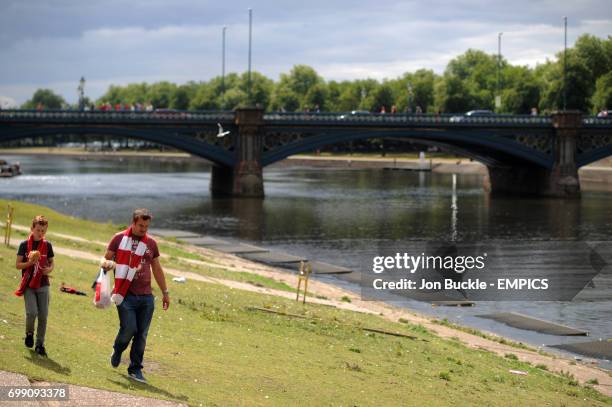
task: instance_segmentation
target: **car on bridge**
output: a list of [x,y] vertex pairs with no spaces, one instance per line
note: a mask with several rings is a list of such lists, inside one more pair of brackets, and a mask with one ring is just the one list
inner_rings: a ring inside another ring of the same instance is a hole
[[341,114],[343,115],[338,116],[338,119],[344,120],[361,116],[368,116],[372,114],[372,113],[366,110],[354,110],[352,111],[347,113]]
[[460,116],[454,116],[450,118],[450,122],[462,122],[466,120],[466,118],[471,117],[489,116],[493,116],[495,114],[494,112],[490,110],[481,109],[479,110],[472,110],[465,113],[464,115]]
[[612,119],[612,110],[601,110],[597,115],[598,118],[605,118]]

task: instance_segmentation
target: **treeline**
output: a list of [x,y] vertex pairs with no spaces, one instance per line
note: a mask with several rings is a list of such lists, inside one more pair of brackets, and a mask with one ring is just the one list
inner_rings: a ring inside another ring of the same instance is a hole
[[[588,114],[612,108],[612,35],[605,40],[586,34],[578,38],[574,47],[567,50],[567,62],[562,51],[555,58],[533,68],[511,65],[503,58],[499,62],[497,55],[471,49],[449,62],[443,74],[439,75],[430,70],[424,69],[405,74],[398,78],[380,81],[369,79],[349,81],[327,81],[308,65],[297,65],[288,73],[282,74],[276,82],[255,71],[251,74],[250,98],[247,74],[230,73],[224,78],[216,77],[206,82],[190,82],[180,85],[164,81],[151,84],[137,83],[124,86],[110,86],[106,93],[95,101],[86,100],[87,105],[100,106],[104,104],[130,106],[151,104],[155,107],[182,110],[231,110],[241,106],[258,105],[268,111],[335,111],[366,110],[376,112],[384,107],[388,113],[394,105],[399,112],[411,112],[415,111],[453,113],[477,109],[490,109],[501,113],[528,114],[534,106],[542,113],[564,108],[563,71],[566,64],[565,105],[567,109],[577,109]],[[66,108],[65,100],[48,89],[40,89],[21,108]],[[501,108],[495,109],[495,98],[499,91],[501,98]]]

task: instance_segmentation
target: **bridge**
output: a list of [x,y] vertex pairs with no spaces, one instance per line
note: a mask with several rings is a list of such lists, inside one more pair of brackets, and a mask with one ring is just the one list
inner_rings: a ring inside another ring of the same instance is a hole
[[[313,151],[327,145],[371,138],[405,139],[424,144],[439,146],[447,151],[473,158],[485,164],[489,168],[484,187],[495,194],[533,195],[563,197],[580,197],[579,167],[612,155],[612,119],[585,117],[578,111],[557,112],[549,116],[496,115],[486,116],[471,116],[416,114],[383,114],[355,115],[335,113],[266,113],[259,109],[239,109],[232,112],[157,111],[153,112],[47,111],[0,110],[0,142],[24,138],[74,134],[119,136],[145,140],[172,147],[209,160],[213,163],[210,188],[213,194],[253,197],[264,197],[263,167],[295,154]],[[231,132],[227,137],[217,138],[218,123]]]

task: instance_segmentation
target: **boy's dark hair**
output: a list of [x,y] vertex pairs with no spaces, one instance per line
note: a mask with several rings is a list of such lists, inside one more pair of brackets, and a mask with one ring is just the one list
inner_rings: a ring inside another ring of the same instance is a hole
[[48,225],[48,221],[45,217],[44,215],[36,215],[32,220],[32,228],[33,228],[37,225],[46,226]]
[[150,220],[152,219],[152,215],[151,213],[148,209],[144,208],[139,208],[134,210],[132,219],[133,223],[135,223],[139,220],[143,220],[145,221]]

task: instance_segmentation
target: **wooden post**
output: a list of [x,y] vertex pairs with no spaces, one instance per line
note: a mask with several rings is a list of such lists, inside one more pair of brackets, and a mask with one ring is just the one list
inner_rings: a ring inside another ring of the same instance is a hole
[[309,276],[312,271],[312,266],[308,263],[301,261],[300,263],[300,267],[298,275],[298,282],[296,294],[296,301],[299,301],[300,289],[302,281],[304,281],[303,303],[305,304],[307,292]]
[[6,246],[10,246],[11,232],[12,227],[13,215],[14,208],[9,204],[8,206],[8,210],[5,228],[5,240],[4,242]]

